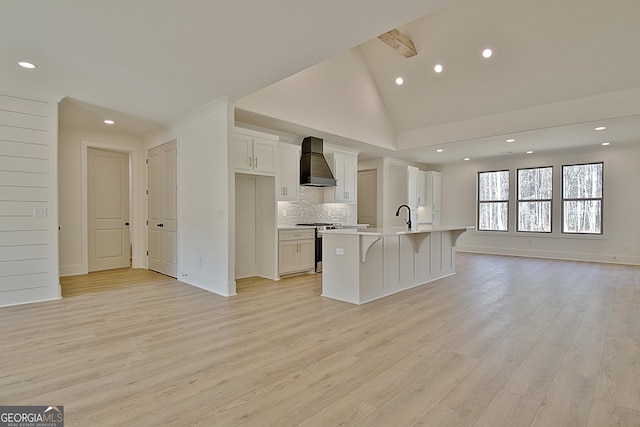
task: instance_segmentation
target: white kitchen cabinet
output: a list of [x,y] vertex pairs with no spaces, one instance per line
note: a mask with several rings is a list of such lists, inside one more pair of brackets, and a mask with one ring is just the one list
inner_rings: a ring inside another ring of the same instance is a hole
[[240,128],[236,128],[234,137],[232,157],[235,170],[240,172],[264,174],[275,174],[276,170],[277,136],[269,135]]
[[336,187],[325,188],[324,202],[351,203],[357,203],[357,155],[336,152],[325,154],[325,158],[336,180]]
[[[391,193],[390,198],[392,209],[397,209],[400,205],[405,204],[411,208],[411,217],[412,227],[418,224],[418,186],[419,168],[411,166],[395,166],[390,168],[390,183]],[[404,226],[407,218],[407,212],[403,210],[398,217],[394,216],[389,216],[390,220],[388,224],[391,226]]]
[[294,201],[298,200],[299,194],[299,185],[300,179],[299,175],[300,161],[300,148],[296,145],[284,143],[279,143],[278,147],[277,160],[276,187],[276,197],[278,201]]
[[441,173],[436,171],[426,171],[426,201],[424,206],[426,222],[430,222],[435,226],[440,226],[441,208],[442,193],[441,190]]
[[426,195],[426,187],[427,173],[426,171],[418,170],[417,175],[417,206],[425,206],[427,196]]
[[279,274],[283,275],[315,270],[315,229],[301,229],[288,229],[279,231],[278,269]]

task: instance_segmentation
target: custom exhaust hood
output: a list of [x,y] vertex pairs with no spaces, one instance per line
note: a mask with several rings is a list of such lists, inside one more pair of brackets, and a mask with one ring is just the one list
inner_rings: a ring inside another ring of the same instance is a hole
[[323,187],[336,187],[336,181],[323,155],[323,140],[315,137],[305,137],[302,143],[302,152],[300,162],[300,185],[306,186]]

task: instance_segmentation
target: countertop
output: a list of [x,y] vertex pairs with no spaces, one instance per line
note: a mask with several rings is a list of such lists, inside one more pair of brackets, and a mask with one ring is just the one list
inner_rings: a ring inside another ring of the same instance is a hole
[[313,226],[300,226],[293,224],[294,225],[289,225],[277,226],[278,230],[297,229],[314,229],[317,227]]
[[434,227],[430,225],[420,225],[409,230],[405,227],[377,228],[352,228],[325,230],[320,232],[323,234],[337,234],[360,235],[392,236],[398,235],[415,234],[436,232],[460,230],[461,231],[466,231],[476,228],[473,226],[444,226]]
[[[278,230],[295,229],[308,228],[315,229],[316,227],[317,226],[302,225],[298,225],[292,224],[290,225],[283,225],[277,226]],[[341,227],[346,230],[349,229],[360,229],[365,228],[369,225],[367,224],[342,224]]]

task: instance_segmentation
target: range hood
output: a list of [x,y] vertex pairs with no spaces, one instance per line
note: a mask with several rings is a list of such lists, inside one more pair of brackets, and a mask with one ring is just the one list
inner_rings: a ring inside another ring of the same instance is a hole
[[306,186],[323,187],[336,187],[336,181],[323,155],[323,140],[315,137],[305,137],[302,143],[302,152],[300,162],[300,185]]

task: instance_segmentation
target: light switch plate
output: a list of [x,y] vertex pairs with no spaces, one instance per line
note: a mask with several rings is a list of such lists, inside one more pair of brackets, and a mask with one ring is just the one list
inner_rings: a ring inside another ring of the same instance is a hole
[[33,209],[33,217],[36,218],[45,218],[48,216],[47,209],[48,208],[38,207],[40,208],[37,207]]
[[344,255],[344,249],[342,248],[336,248],[336,255]]

